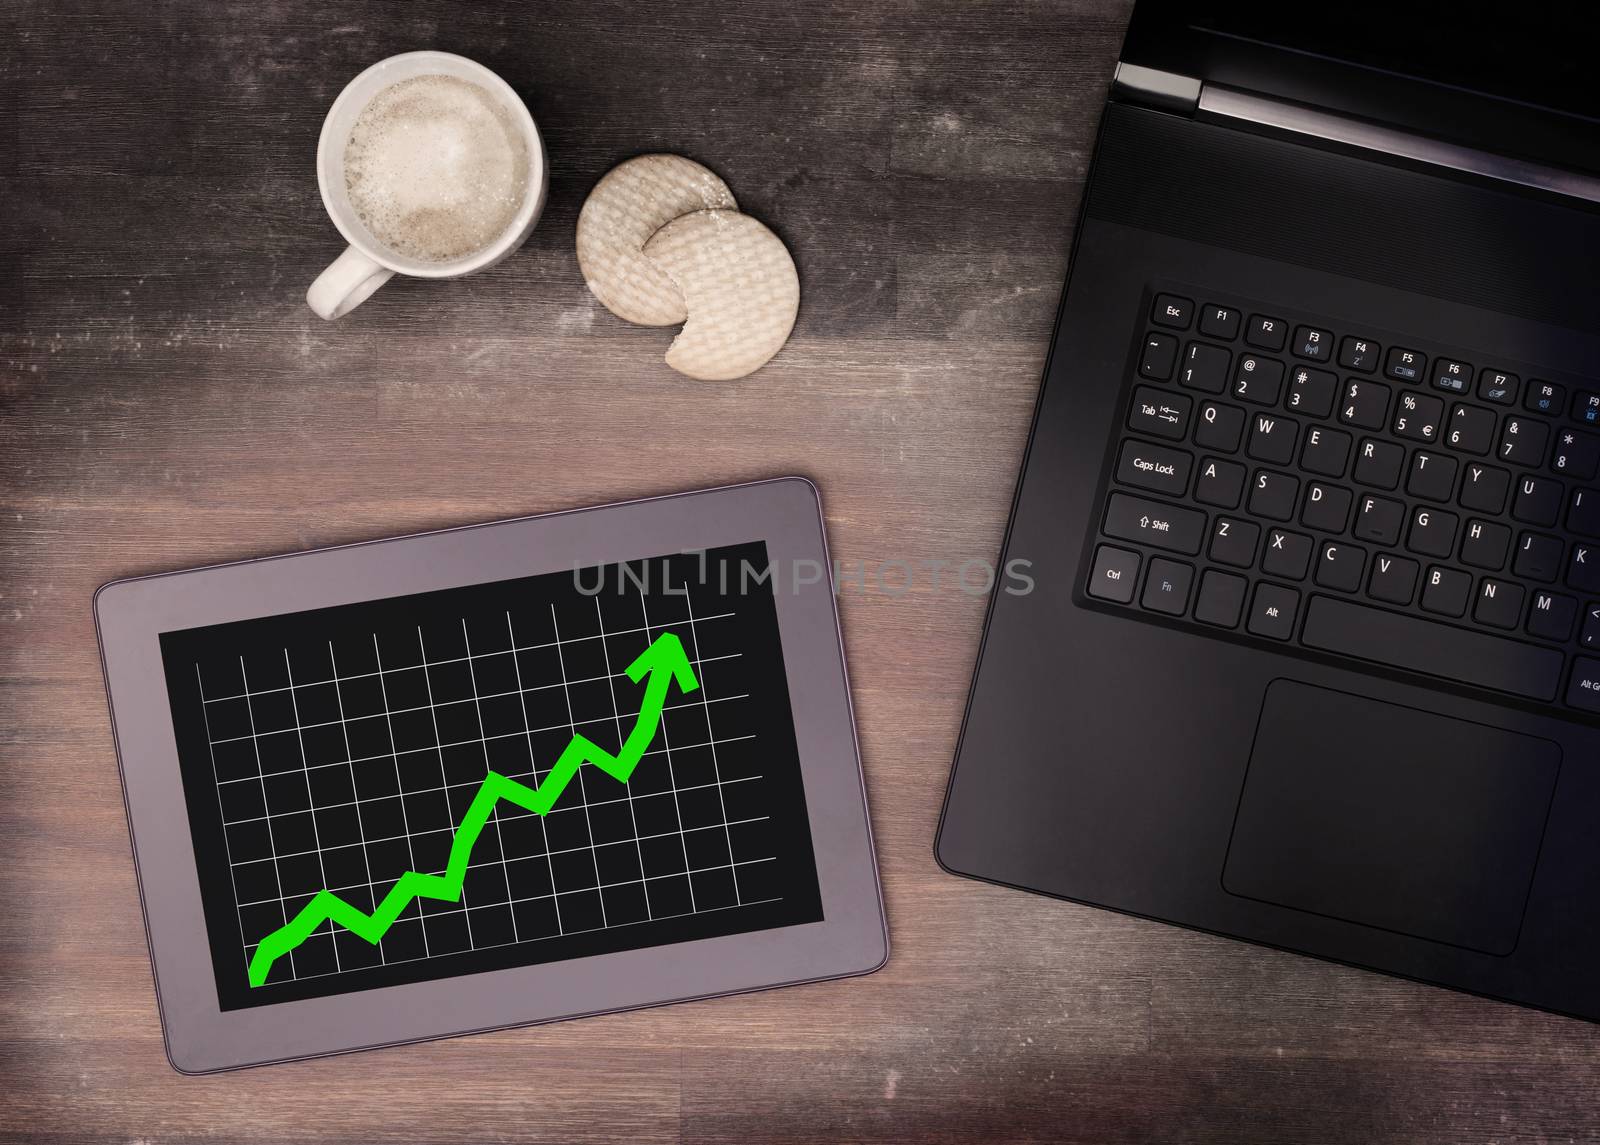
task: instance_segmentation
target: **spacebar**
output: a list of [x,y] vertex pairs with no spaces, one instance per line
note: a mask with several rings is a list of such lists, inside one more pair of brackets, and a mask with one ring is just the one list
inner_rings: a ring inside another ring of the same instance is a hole
[[1302,638],[1305,645],[1464,683],[1544,701],[1553,700],[1557,694],[1564,662],[1560,652],[1329,598],[1315,597],[1310,603]]

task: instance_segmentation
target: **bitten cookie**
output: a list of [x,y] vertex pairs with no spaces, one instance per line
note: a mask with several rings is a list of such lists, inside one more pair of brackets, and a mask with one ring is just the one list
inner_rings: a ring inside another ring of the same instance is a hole
[[680,290],[663,271],[640,253],[647,240],[667,223],[687,213],[708,209],[738,210],[729,188],[710,170],[692,160],[669,154],[648,154],[624,162],[605,175],[592,190],[580,212],[576,232],[576,250],[582,274],[594,295],[616,316],[635,323],[654,326],[673,325],[685,321],[685,304]]
[[708,381],[729,380],[745,376],[769,361],[786,342],[799,311],[799,282],[795,265],[784,243],[764,225],[749,216],[725,210],[703,210],[681,216],[661,228],[645,245],[643,254],[681,288],[687,311],[687,322],[667,352],[666,363],[687,376]]

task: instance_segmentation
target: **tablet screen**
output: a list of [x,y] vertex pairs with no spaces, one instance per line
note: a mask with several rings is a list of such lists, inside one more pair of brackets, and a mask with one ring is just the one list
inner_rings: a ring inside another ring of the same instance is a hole
[[219,1002],[226,1010],[627,950],[720,936],[819,921],[823,916],[765,544],[754,543],[163,633],[161,644]]

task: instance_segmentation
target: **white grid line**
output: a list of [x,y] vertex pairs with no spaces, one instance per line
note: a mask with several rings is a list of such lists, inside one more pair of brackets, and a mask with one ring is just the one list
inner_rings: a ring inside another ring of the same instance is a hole
[[[622,929],[629,926],[642,925],[651,920],[635,920],[630,922],[614,924],[609,927],[595,927],[577,931],[566,932],[567,936],[594,933],[604,930]],[[700,911],[690,911],[653,920],[658,921],[715,913],[723,910],[738,909],[733,903],[726,906],[710,908]],[[296,981],[306,981],[333,976],[334,972],[326,971],[304,976]],[[426,955],[398,960],[388,965],[402,965],[413,962],[423,961],[432,956]],[[479,946],[476,950],[494,950],[517,944],[507,942]],[[546,935],[523,940],[527,942],[551,941],[564,935]],[[783,896],[773,897],[742,905],[752,906],[781,901]],[[484,910],[493,909],[490,905],[474,909]],[[467,953],[472,951],[446,952],[449,953]]]
[[[214,778],[217,782],[216,791],[219,818],[224,822],[223,835],[226,856],[229,862],[230,883],[233,890],[234,901],[238,905],[240,897],[232,859],[232,848],[226,824],[226,816],[222,801],[222,789],[216,767],[214,750],[210,746],[209,716],[206,711],[203,681],[198,662],[195,667],[198,692],[200,696]],[[236,917],[239,924],[241,947],[249,949],[244,930],[242,910],[236,910]],[[248,955],[245,962],[248,971]]]
[[[403,782],[399,768],[398,754],[393,752],[394,743],[392,719],[388,719],[387,690],[382,677],[381,652],[376,632],[373,636],[375,661],[379,667],[380,691],[382,695],[387,723],[397,791],[403,791]],[[408,870],[416,870],[417,866],[408,815],[403,797],[400,801],[402,822],[406,835],[409,865]],[[419,900],[416,907],[424,945],[424,957],[430,957],[428,937]],[[359,805],[356,814],[360,815]],[[359,801],[359,789],[356,794]]]
[[[367,873],[367,885],[373,910],[378,901],[372,876],[364,829],[359,807],[356,808],[358,835],[362,852],[363,863]],[[344,725],[343,712],[342,692],[338,684],[338,671],[333,643],[329,639],[328,648],[335,689],[335,695],[341,715],[341,725]],[[354,765],[348,764],[352,795],[358,795]],[[349,746],[347,726],[341,726],[344,735],[347,758],[353,755]],[[381,939],[378,945],[380,963],[387,964],[386,954]],[[309,768],[307,768],[308,792],[309,798]]]
[[[271,820],[267,820],[269,852],[273,859],[273,869],[275,882],[278,887],[280,904],[280,916],[285,924],[288,919],[287,912],[284,908],[281,875],[276,859],[276,845]],[[264,808],[270,807],[265,781],[265,774],[261,767],[259,741],[252,740],[262,795],[262,804]],[[247,697],[249,693],[248,680],[243,655],[239,659],[242,683]],[[294,950],[290,949],[289,954],[291,977],[297,977],[295,965]],[[253,734],[254,730],[253,706],[247,701],[247,707]],[[224,826],[225,835],[228,825],[225,819]]]
[[[612,674],[603,616],[598,597],[594,600],[597,619],[600,628],[601,644],[606,670],[606,676],[611,697],[618,740],[618,755],[627,737],[623,730],[620,713],[621,705],[617,698],[615,687],[615,676]],[[645,872],[645,867],[637,820],[632,786],[624,783],[624,791],[629,807],[630,821],[633,827],[635,847],[641,874]],[[648,879],[643,884],[647,919],[653,919],[654,914],[650,901]],[[641,752],[640,763],[644,759]]]
[[[531,721],[528,715],[526,704],[526,696],[522,686],[519,664],[514,656],[513,660],[515,668],[519,699],[524,721],[529,757],[529,764],[536,786],[539,781],[531,728]],[[544,816],[538,816],[552,889],[556,884],[554,867],[549,844],[548,829]],[[554,902],[558,934],[565,934],[564,924],[561,917],[558,897]],[[512,623],[510,611],[506,610],[506,616],[508,635],[515,646],[515,631]]]
[[[707,692],[702,680],[701,695],[707,726],[707,734],[713,766],[713,777],[717,785],[717,793],[724,826],[725,839],[728,849],[730,862],[733,858],[733,846],[721,781],[716,745],[716,739]],[[692,601],[689,594],[685,592],[684,599],[690,622],[690,633],[694,646],[694,661],[697,679],[703,677],[703,663],[699,655],[699,639],[694,619]],[[731,875],[734,885],[736,904],[743,903],[739,886],[737,864],[731,868]]]
[[[485,774],[491,770],[483,723],[481,704],[478,698],[475,670],[472,665],[470,642],[466,620],[462,617],[462,630],[464,645],[468,654],[468,667],[483,756]],[[491,808],[490,817],[493,822],[508,904],[512,896],[509,867],[500,826],[499,807]],[[512,910],[513,941],[520,941],[515,915]],[[469,859],[468,870],[472,867]]]
[[[662,749],[666,755],[669,783],[673,797],[674,813],[679,828],[680,846],[686,870],[690,865],[687,850],[687,836],[683,829],[683,822],[679,794],[680,790],[676,782],[675,769],[672,762],[672,750],[668,726],[668,719],[664,710],[661,723]],[[647,604],[645,596],[641,591],[640,598],[642,614],[645,624],[645,637],[648,642],[651,638]],[[690,907],[693,911],[697,906],[692,878],[689,884]],[[697,673],[695,679],[703,685]]]
[[[299,746],[301,761],[301,772],[305,788],[308,807],[315,808],[315,801],[311,788],[309,772],[306,767],[307,761],[305,756],[303,735],[299,730],[298,708],[293,691],[292,672],[287,647],[284,651],[285,670],[290,683],[290,697],[296,728],[295,732]],[[316,848],[318,865],[322,886],[328,883],[316,814],[314,809],[311,814],[313,840]],[[334,953],[336,970],[341,968],[337,942],[334,942]],[[359,822],[359,809],[356,816]]]
[[[550,606],[552,623],[556,638],[556,644],[562,680],[562,688],[569,719],[569,725],[573,736],[577,736],[576,724],[573,719],[570,690],[567,681],[564,656],[554,602]],[[581,765],[577,772],[583,809],[590,842],[590,851],[595,873],[597,888],[600,883],[597,852],[594,848],[594,836],[585,777]],[[598,896],[603,927],[608,925],[605,907],[605,897],[602,891]]]
[[[483,659],[495,656],[526,651],[537,651],[565,644],[575,644],[598,638],[594,635],[525,646],[515,646],[509,649],[480,653],[471,658]],[[352,674],[344,677],[346,681],[384,674],[396,674],[415,669],[422,665],[405,665],[382,669],[381,664],[378,672]],[[246,691],[238,694],[210,698],[205,702],[218,703],[251,695],[261,695],[288,690],[283,687],[250,691],[246,683]],[[434,661],[430,664],[436,667],[465,661],[470,657],[458,657]],[[735,613],[731,611],[701,618],[702,621],[732,617]],[[612,631],[611,635],[624,635],[645,631],[643,628]],[[316,681],[293,686],[304,689],[317,686],[331,681]]]
[[[416,628],[422,659],[423,674],[428,694],[430,713],[434,728],[434,738],[437,745],[441,739],[438,728],[437,713],[432,696],[431,676],[420,623]],[[454,823],[454,815],[451,807],[448,793],[450,786],[448,775],[445,771],[443,749],[442,745],[438,751],[439,767],[445,805],[447,822]],[[470,909],[463,878],[459,899],[464,912]],[[470,915],[468,912],[466,919],[469,949],[474,947]],[[424,913],[421,908],[419,904],[419,913]],[[391,743],[391,749],[395,746]]]
[[[716,823],[702,826],[638,836],[638,840],[645,841],[661,838],[674,838],[682,834],[722,829],[724,824]],[[589,845],[541,851],[531,855],[514,856],[513,862],[550,855],[576,853],[590,850]],[[595,848],[622,846],[634,842],[633,837],[594,844]],[[267,858],[239,860],[230,864],[236,868],[271,861]],[[469,869],[485,869],[499,864],[498,859],[469,864]],[[757,816],[733,821],[730,825],[767,821],[771,816]],[[453,833],[455,828],[438,828],[415,833],[417,837],[430,834]],[[406,837],[398,835],[365,840],[368,844],[397,841]],[[334,845],[325,849],[325,853],[355,847],[363,844],[350,843]],[[357,883],[342,887],[327,887],[331,891],[358,889],[370,885],[366,883]],[[315,853],[309,850],[278,855],[280,859]],[[277,898],[238,904],[244,906],[277,901]],[[310,895],[290,895],[285,898],[306,897]],[[728,780],[729,784],[745,780]]]
[[[337,808],[378,803],[397,798],[403,800],[407,797],[466,789],[475,790],[482,785],[479,779],[448,784],[444,786],[413,789],[400,794],[375,796],[319,806],[318,810],[329,810]],[[230,821],[230,826],[270,819],[281,819],[310,813],[307,809],[267,813],[269,814]],[[569,806],[556,806],[544,816],[579,811],[583,804]],[[414,838],[445,831],[454,832],[455,826],[410,832]],[[626,801],[625,795],[610,799],[594,800],[588,806],[599,807]],[[716,782],[680,787],[679,791],[695,790],[716,786]],[[721,781],[726,785],[764,777],[755,775]],[[756,738],[753,734],[726,738],[719,742],[728,743]],[[679,750],[709,746],[708,742],[690,745],[680,745]],[[534,777],[535,772],[519,772],[507,778]],[[645,755],[665,754],[663,749],[657,749]],[[340,766],[338,763],[321,766]],[[665,794],[668,792],[653,792],[652,794]]]
[[[731,867],[751,867],[759,862],[772,862],[777,856],[764,856],[759,859],[742,859],[734,864],[713,864],[708,867],[696,867],[683,870],[670,870],[659,875],[642,875],[638,878],[620,878],[612,883],[598,883],[593,886],[576,886],[566,890],[480,903],[475,907],[450,907],[427,912],[427,916],[449,915],[467,910],[487,910],[492,907],[502,907],[513,902],[537,902],[566,894],[587,894],[591,891],[607,891],[615,886],[634,886],[639,883],[657,883],[665,878],[683,878],[687,875],[704,875],[715,870],[727,870]],[[331,886],[327,889],[335,894],[344,891],[360,891],[367,883],[353,883],[348,886]],[[487,870],[491,867],[500,867],[497,859],[470,865],[469,870]],[[278,899],[259,899],[254,902],[242,902],[239,907],[258,907]],[[691,827],[690,830],[720,830],[723,824],[713,824],[708,827]],[[599,846],[626,846],[633,840],[622,840],[617,843],[603,843]],[[310,899],[310,894],[291,894],[290,899]],[[585,851],[590,848],[571,848],[554,854]],[[755,819],[742,819],[738,822],[755,822]],[[677,835],[676,831],[665,835]],[[538,859],[538,855],[527,859]]]
[[[334,726],[341,723],[348,725],[367,720],[374,720],[412,712],[433,711],[459,704],[473,703],[473,697],[458,700],[441,701],[433,705],[423,705],[353,716],[343,721],[337,720],[301,725],[301,730],[311,730],[317,728]],[[257,739],[263,739],[287,734],[295,730],[292,726],[230,737],[223,737],[211,742],[215,745]],[[691,700],[663,706],[666,711],[675,708],[700,706],[701,700]],[[479,700],[502,698],[520,694],[514,691],[478,696]],[[537,733],[564,729],[570,725],[564,723],[530,730]],[[598,682],[607,679],[604,675],[580,680],[572,680],[569,684]],[[524,733],[520,731],[483,737],[488,739],[517,737]],[[719,697],[712,702],[748,698],[747,694]],[[545,685],[523,690],[525,693],[557,687],[561,685]],[[433,744],[425,747],[401,750],[399,754],[411,752],[432,750]],[[437,745],[447,747],[479,742],[477,738],[455,744]],[[641,713],[635,712],[618,712],[620,718],[627,718]],[[587,723],[609,722],[602,719],[583,721]],[[386,758],[390,753],[382,753],[378,756],[364,758]],[[252,693],[259,696],[266,693]],[[352,762],[363,762],[359,759]]]

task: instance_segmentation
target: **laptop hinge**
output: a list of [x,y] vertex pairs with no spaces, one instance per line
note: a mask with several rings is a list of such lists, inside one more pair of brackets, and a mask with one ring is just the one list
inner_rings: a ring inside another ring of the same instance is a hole
[[1202,87],[1200,79],[1120,61],[1115,72],[1112,87],[1112,96],[1135,103],[1188,115],[1194,113],[1199,103]]
[[1573,198],[1600,203],[1600,180],[1588,175],[1466,147],[1366,121],[1349,118],[1311,107],[1272,99],[1209,83],[1198,97],[1198,111],[1208,118],[1247,123],[1292,135],[1297,135]]

